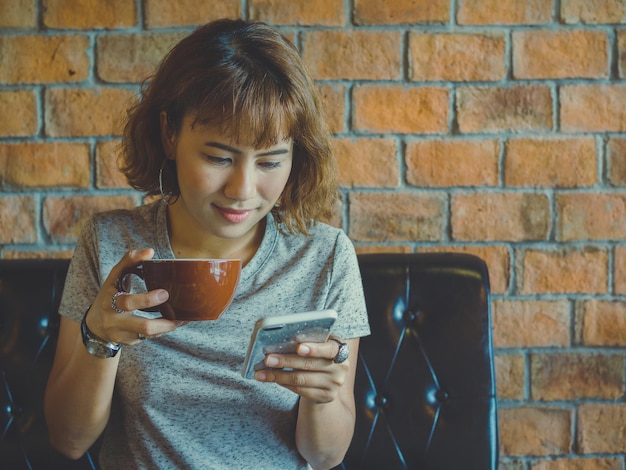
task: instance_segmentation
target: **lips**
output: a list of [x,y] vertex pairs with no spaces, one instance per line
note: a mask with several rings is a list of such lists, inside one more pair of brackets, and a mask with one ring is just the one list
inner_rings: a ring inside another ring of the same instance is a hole
[[220,207],[216,207],[220,213],[228,222],[235,223],[240,223],[244,221],[249,217],[253,210],[237,210],[228,208]]

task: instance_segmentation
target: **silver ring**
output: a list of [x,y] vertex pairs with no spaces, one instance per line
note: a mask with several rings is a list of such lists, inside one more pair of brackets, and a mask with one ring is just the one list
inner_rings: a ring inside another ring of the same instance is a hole
[[344,362],[348,359],[349,355],[349,347],[347,343],[341,342],[340,340],[333,338],[329,338],[337,343],[338,343],[339,347],[337,355],[333,358],[333,362],[339,364],[343,363]]
[[120,313],[127,313],[127,311],[120,309],[116,304],[116,300],[118,296],[123,295],[128,293],[124,291],[117,291],[112,297],[111,303],[111,307],[115,312]]
[[138,333],[137,335],[137,339],[141,341],[145,340],[147,337],[141,333]]

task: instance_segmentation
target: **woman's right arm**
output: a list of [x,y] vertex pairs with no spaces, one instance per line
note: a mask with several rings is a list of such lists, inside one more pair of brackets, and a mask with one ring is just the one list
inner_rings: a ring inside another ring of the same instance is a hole
[[56,354],[46,389],[45,400],[45,412],[51,444],[62,453],[72,459],[79,459],[95,441],[104,429],[108,421],[116,373],[120,355],[109,359],[100,359],[88,353],[83,343],[78,322],[61,317],[60,327]]
[[[51,444],[63,454],[73,459],[79,459],[96,440],[105,428],[110,414],[114,385],[120,356],[124,353],[124,348],[113,358],[102,359],[91,355],[83,344],[80,323],[61,316],[57,348],[52,368],[46,388],[44,403],[44,408]],[[161,319],[150,319],[130,314],[133,310],[157,306],[168,299],[167,292],[160,289],[146,293],[121,295],[115,299],[117,307],[129,313],[116,313],[112,307],[112,297],[117,292],[116,280],[125,268],[135,266],[144,260],[151,259],[155,253],[152,249],[129,251],[112,270],[100,289],[86,316],[87,328],[94,334],[102,338],[129,346],[138,343],[138,333],[148,337],[161,335],[175,329],[183,323]]]

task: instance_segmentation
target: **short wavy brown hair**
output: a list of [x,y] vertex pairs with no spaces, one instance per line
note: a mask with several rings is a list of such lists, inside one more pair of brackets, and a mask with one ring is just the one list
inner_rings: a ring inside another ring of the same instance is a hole
[[[255,147],[262,148],[274,145],[282,138],[291,137],[294,143],[292,171],[280,199],[280,207],[273,210],[276,219],[291,233],[306,233],[315,222],[329,218],[337,196],[336,165],[330,141],[330,133],[323,118],[319,95],[295,46],[286,38],[263,23],[224,19],[212,22],[200,27],[179,42],[165,57],[155,73],[144,82],[140,98],[130,109],[124,132],[121,168],[131,186],[150,195],[159,195],[159,171],[166,157],[161,137],[160,116],[164,111],[173,130],[178,131],[186,114],[192,111],[196,116],[195,123],[217,125],[236,140],[243,133],[252,138]],[[180,194],[174,162],[168,160],[168,166],[163,173],[163,191],[174,196]]]

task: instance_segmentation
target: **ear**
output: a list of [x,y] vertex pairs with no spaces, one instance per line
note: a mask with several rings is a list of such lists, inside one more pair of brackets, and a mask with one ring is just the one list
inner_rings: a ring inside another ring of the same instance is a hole
[[166,158],[171,160],[175,160],[176,154],[175,150],[176,148],[176,133],[169,121],[166,111],[161,111],[160,116],[160,121],[161,139],[163,147],[165,152]]

